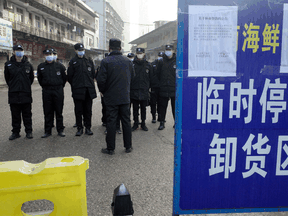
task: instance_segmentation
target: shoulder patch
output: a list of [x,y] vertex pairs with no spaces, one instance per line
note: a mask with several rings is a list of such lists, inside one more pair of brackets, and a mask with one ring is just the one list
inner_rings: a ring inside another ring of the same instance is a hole
[[44,70],[44,68],[40,68],[40,70]]
[[11,66],[11,64],[6,65],[9,66]]
[[76,62],[76,61],[72,63],[74,64],[78,63]]

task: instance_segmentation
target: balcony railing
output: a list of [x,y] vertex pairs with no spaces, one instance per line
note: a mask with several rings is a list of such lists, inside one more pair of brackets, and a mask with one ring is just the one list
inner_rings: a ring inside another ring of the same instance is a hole
[[49,0],[34,0],[37,2],[44,5],[57,12],[67,17],[77,23],[89,29],[91,29],[95,30],[95,27],[91,25],[91,24],[80,19],[75,16],[75,14],[71,14],[71,13],[65,10],[64,10],[58,6],[49,2]]

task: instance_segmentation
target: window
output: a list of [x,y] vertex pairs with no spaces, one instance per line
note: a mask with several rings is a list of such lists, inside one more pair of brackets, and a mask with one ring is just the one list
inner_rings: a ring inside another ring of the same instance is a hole
[[32,22],[32,15],[33,14],[29,13],[29,23],[28,23],[31,27],[33,23]]
[[35,27],[37,28],[41,28],[40,25],[40,17],[36,15],[35,16]]
[[61,26],[61,35],[65,37],[65,27],[63,26]]
[[54,33],[54,26],[53,22],[50,21],[49,23],[50,33]]
[[18,21],[20,22],[24,22],[24,19],[23,10],[19,8],[17,8]]
[[61,1],[60,6],[60,7],[63,11],[64,9],[64,5]]

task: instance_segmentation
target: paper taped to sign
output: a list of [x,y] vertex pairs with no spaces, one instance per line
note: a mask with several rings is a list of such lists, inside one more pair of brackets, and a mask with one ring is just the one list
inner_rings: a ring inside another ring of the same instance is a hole
[[236,63],[237,57],[236,53],[237,39],[237,28],[238,6],[205,6],[189,5],[189,40],[188,45],[189,49],[188,54],[188,76],[193,77],[207,77],[216,76],[221,77],[236,76]]

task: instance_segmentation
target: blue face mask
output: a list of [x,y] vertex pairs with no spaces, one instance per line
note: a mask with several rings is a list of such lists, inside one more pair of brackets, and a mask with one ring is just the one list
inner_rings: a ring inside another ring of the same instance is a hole
[[57,56],[54,55],[53,58],[54,62],[55,61],[57,60]]
[[86,51],[78,51],[78,55],[80,56],[84,56],[85,52]]
[[53,56],[49,55],[51,56],[46,56],[46,61],[50,62],[53,61]]
[[170,51],[166,50],[165,53],[166,56],[170,57],[172,55],[172,51]]
[[158,60],[161,60],[162,58],[163,57],[158,57]]
[[24,55],[24,51],[16,51],[15,54],[17,57],[23,57]]

